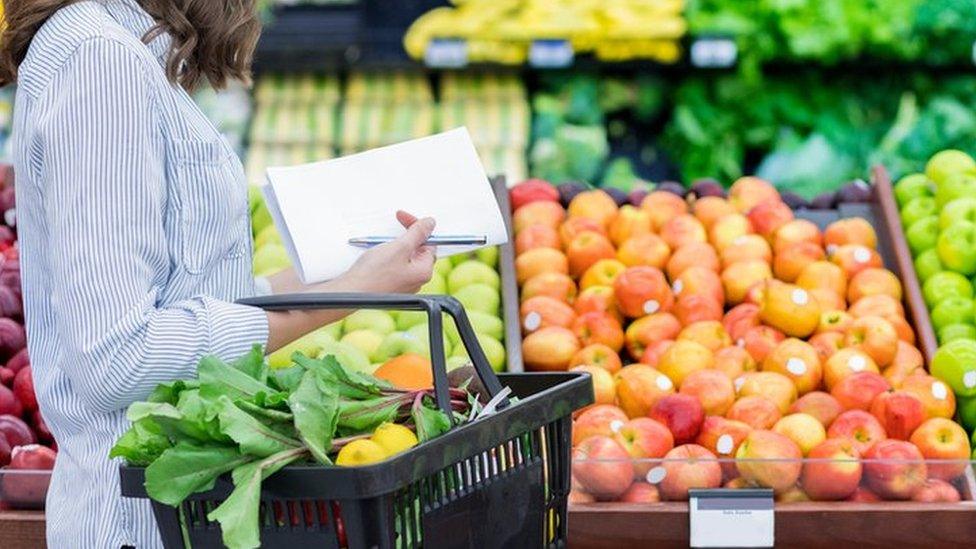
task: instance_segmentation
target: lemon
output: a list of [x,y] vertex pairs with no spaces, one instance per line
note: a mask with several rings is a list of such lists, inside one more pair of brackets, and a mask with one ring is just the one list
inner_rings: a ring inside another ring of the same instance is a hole
[[377,428],[371,437],[371,440],[380,446],[390,455],[396,454],[407,450],[418,444],[418,440],[415,434],[408,428],[401,425],[390,423],[384,423]]
[[360,439],[349,443],[342,448],[339,452],[336,461],[336,465],[343,466],[352,467],[372,464],[385,460],[389,455],[385,449],[374,441],[365,439]]

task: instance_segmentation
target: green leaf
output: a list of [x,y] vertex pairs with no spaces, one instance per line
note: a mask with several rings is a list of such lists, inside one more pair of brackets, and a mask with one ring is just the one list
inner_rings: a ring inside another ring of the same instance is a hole
[[313,359],[296,352],[293,356],[293,361],[318,375],[320,384],[342,397],[354,399],[365,399],[383,395],[383,390],[393,387],[382,381],[367,375],[345,369],[332,354],[319,359]]
[[177,506],[191,494],[212,489],[216,480],[220,475],[254,459],[252,456],[243,455],[233,446],[203,446],[182,442],[166,450],[145,469],[145,485],[148,495],[155,500],[171,506]]
[[437,409],[433,409],[426,406],[423,401],[426,399],[418,399],[412,407],[411,414],[415,425],[418,438],[421,443],[433,439],[450,430],[451,426],[450,418],[443,412]]
[[260,393],[270,394],[274,392],[268,385],[235,368],[228,365],[215,356],[205,356],[198,365],[198,374],[200,381],[203,385],[201,389],[206,397],[214,397],[218,395],[224,395],[234,398],[253,398]]
[[301,442],[282,433],[257,419],[235,405],[233,401],[227,396],[223,396],[218,399],[218,418],[223,432],[236,442],[243,453],[264,457],[301,446]]
[[111,458],[123,458],[130,466],[146,466],[153,462],[166,450],[171,447],[170,439],[163,433],[163,429],[150,418],[146,418],[133,424],[118,440],[111,450],[109,456]]
[[189,390],[181,393],[176,407],[183,414],[183,420],[179,425],[185,434],[206,442],[210,440],[225,443],[231,442],[230,438],[222,433],[217,418],[217,408],[215,400],[204,398],[198,390]]
[[260,420],[283,423],[291,423],[294,419],[293,413],[263,407],[248,400],[240,399],[234,402],[238,407]]
[[298,387],[290,397],[289,402],[294,418],[294,424],[298,431],[302,440],[316,459],[323,463],[328,464],[332,463],[327,454],[331,447],[333,437],[337,427],[338,417],[338,396],[333,392],[320,390],[315,372],[309,370],[303,377]]
[[269,456],[262,460],[243,465],[234,470],[232,475],[235,488],[229,497],[218,507],[208,514],[207,519],[220,522],[223,542],[229,549],[252,549],[260,547],[259,512],[262,481],[282,468],[304,456],[307,452],[303,447],[288,450]]
[[398,412],[404,401],[402,396],[395,395],[389,397],[375,398],[367,400],[350,400],[340,399],[339,404],[339,412],[338,425],[344,435],[353,435],[371,431],[384,422],[392,422],[396,419]]
[[279,390],[290,393],[294,391],[298,386],[306,370],[300,366],[292,366],[292,367],[275,370],[273,375],[270,380]]
[[269,368],[265,361],[263,349],[261,345],[255,344],[248,353],[234,361],[231,366],[252,378],[262,383],[267,383],[269,372]]
[[147,399],[148,402],[166,403],[175,405],[181,392],[188,389],[198,388],[200,383],[196,380],[178,380],[173,382],[160,384],[157,386]]

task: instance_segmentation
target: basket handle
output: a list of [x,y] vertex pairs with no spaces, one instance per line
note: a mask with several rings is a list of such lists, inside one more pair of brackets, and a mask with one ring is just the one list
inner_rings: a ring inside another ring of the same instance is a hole
[[[446,313],[454,319],[462,342],[483,385],[488,392],[489,399],[495,397],[502,389],[501,383],[490,366],[461,303],[451,296],[439,295],[349,293],[294,293],[241,299],[238,303],[271,311],[324,309],[374,309],[416,311],[426,312],[428,317],[430,350],[433,370],[435,396],[439,408],[447,414],[453,426],[454,418],[450,402],[449,386],[443,340],[442,313]],[[509,402],[506,397],[498,406],[498,410],[506,407]]]

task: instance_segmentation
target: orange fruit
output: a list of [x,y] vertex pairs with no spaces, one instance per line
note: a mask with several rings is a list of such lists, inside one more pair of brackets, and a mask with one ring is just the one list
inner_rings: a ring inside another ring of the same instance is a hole
[[374,371],[374,377],[387,381],[399,389],[414,390],[429,388],[433,386],[432,366],[430,360],[423,356],[410,353],[391,358]]

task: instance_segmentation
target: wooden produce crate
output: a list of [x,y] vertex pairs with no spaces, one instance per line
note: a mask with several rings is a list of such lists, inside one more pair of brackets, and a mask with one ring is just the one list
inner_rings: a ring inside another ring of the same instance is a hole
[[0,547],[7,549],[42,549],[46,548],[45,519],[44,511],[0,511]]

